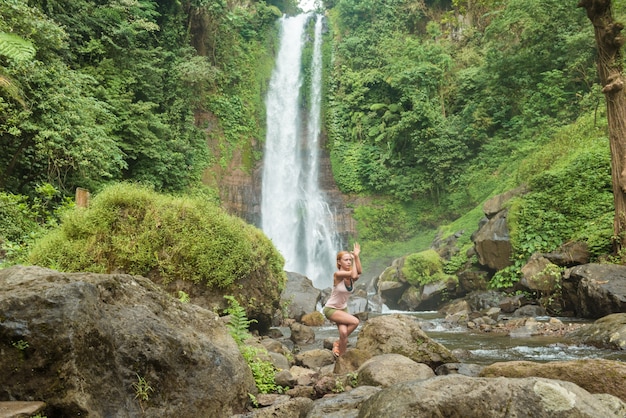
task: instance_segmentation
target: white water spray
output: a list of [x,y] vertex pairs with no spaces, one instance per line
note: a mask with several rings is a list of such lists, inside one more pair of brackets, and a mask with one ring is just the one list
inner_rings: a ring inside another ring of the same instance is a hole
[[[340,244],[332,213],[319,186],[319,147],[321,102],[322,42],[322,16],[308,13],[281,19],[281,37],[279,50],[266,99],[267,127],[262,185],[262,199],[261,203],[262,229],[285,258],[285,270],[306,275],[318,289],[332,286],[332,274],[335,269],[335,256]],[[310,18],[316,18],[311,73],[310,100],[307,113],[300,104],[302,82],[301,65],[303,48],[306,41],[305,27]]]

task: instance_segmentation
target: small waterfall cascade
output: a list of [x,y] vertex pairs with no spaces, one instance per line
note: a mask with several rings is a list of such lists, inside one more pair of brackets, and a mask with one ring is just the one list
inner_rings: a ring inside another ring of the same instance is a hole
[[[319,185],[319,163],[322,81],[322,15],[306,13],[281,19],[280,45],[266,98],[266,111],[267,125],[263,167],[261,207],[262,229],[285,258],[285,270],[302,274],[308,277],[318,289],[332,286],[332,275],[336,267],[335,256],[341,245],[335,226],[333,214]],[[309,96],[309,104],[301,106],[303,75],[301,70],[303,49],[310,37],[305,31],[310,18],[315,20],[310,77],[311,86],[306,86]]]

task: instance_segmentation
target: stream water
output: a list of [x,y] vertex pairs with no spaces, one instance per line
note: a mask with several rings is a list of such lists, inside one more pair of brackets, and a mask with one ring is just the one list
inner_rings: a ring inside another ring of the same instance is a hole
[[[461,326],[451,326],[444,321],[444,316],[437,312],[406,312],[388,311],[385,313],[399,313],[416,317],[420,322],[420,326],[427,335],[450,350],[462,350],[465,354],[459,360],[463,363],[486,365],[497,362],[521,360],[539,362],[560,361],[601,358],[622,361],[626,361],[626,352],[600,349],[590,346],[569,344],[563,337],[545,336],[513,337],[506,335],[473,331]],[[337,328],[331,324],[319,327],[314,327],[316,336],[316,345],[320,348],[324,339],[338,337]],[[355,347],[359,332],[362,325],[350,336],[349,347]],[[571,318],[558,318],[565,324],[572,323],[588,323],[592,322]],[[548,321],[549,318],[537,317],[537,322]],[[281,329],[285,335],[289,337],[289,329]]]

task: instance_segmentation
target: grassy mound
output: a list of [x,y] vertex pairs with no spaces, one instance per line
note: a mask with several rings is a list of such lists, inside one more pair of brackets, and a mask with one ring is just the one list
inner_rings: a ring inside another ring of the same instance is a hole
[[260,230],[226,213],[216,205],[199,197],[177,197],[159,194],[146,187],[123,183],[108,187],[93,199],[89,208],[78,208],[66,214],[60,227],[36,243],[29,256],[33,264],[50,267],[61,271],[119,272],[147,276],[165,284],[180,279],[204,284],[210,288],[225,289],[242,280],[258,277],[282,289],[285,278],[283,270],[284,261],[271,242]]

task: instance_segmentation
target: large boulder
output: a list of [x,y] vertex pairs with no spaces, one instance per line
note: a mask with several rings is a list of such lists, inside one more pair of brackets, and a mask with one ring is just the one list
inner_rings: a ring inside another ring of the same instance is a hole
[[626,350],[626,313],[619,313],[606,316],[597,320],[592,324],[586,325],[568,334],[566,338],[577,344],[585,344],[604,349],[619,350]]
[[44,268],[15,266],[0,271],[0,400],[44,401],[55,416],[124,417],[153,416],[165,417],[226,416],[243,411],[249,399],[249,393],[257,392],[251,372],[229,332],[216,314],[193,304],[185,304],[167,294],[157,285],[145,278],[123,274],[61,273]]
[[611,264],[592,264],[578,265],[565,271],[563,278],[563,296],[567,310],[573,310],[576,316],[587,318],[600,318],[613,313],[626,312],[626,266]]
[[458,374],[451,374],[421,381],[417,380],[398,384],[383,390],[371,397],[361,405],[358,418],[398,417],[412,417],[417,418],[440,417],[488,418],[522,417],[545,418],[623,418],[626,413],[626,403],[611,395],[593,395],[573,383],[534,377],[516,379],[508,378],[473,378]]
[[358,385],[390,387],[394,384],[411,380],[422,379],[427,379],[435,376],[434,370],[422,363],[418,363],[400,354],[384,354],[373,357],[358,368]]
[[280,298],[280,302],[281,306],[286,306],[286,317],[300,321],[303,315],[317,311],[317,305],[320,300],[321,295],[321,291],[313,286],[312,281],[305,276],[292,272],[287,272],[287,281],[285,287],[282,292]]
[[484,224],[472,237],[479,263],[493,270],[500,270],[512,264],[510,258],[512,254],[512,247],[507,222],[507,210],[502,210]]
[[539,377],[562,380],[574,383],[589,392],[595,394],[607,393],[626,401],[626,388],[624,384],[626,380],[626,364],[622,362],[603,359],[583,359],[570,361],[557,361],[545,363],[539,363],[527,361],[498,362],[484,367],[480,373],[480,377],[508,377],[512,378]]
[[416,362],[426,364],[434,369],[442,364],[459,362],[456,358],[447,348],[428,337],[420,327],[418,321],[410,316],[399,314],[381,316],[368,320],[359,333],[357,341],[356,348],[368,352],[373,356],[384,354],[400,354]]

